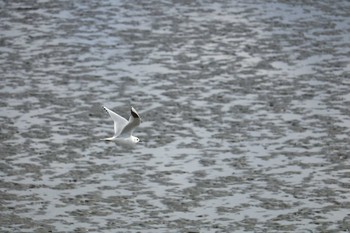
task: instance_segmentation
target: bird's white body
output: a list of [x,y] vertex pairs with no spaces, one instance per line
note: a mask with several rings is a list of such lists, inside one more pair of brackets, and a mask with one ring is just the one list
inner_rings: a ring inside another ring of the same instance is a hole
[[106,138],[105,138],[101,140],[110,141],[118,141],[122,142],[123,141],[127,142],[136,143],[140,141],[139,138],[131,135],[130,137],[123,138],[112,136],[114,137]]
[[131,114],[128,122],[125,118],[124,118],[111,110],[104,106],[104,109],[107,111],[114,122],[114,136],[107,138],[102,139],[100,140],[110,141],[114,141],[119,142],[123,144],[135,144],[139,142],[140,141],[138,137],[133,136],[132,134],[136,127],[141,124],[141,119],[139,115],[133,107],[131,107]]

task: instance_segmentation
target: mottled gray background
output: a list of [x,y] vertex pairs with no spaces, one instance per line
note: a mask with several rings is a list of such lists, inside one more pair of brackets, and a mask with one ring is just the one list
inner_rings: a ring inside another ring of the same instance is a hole
[[[350,144],[350,2],[346,0],[295,1],[273,0],[191,0],[186,1],[94,0],[59,1],[54,0],[1,1],[0,6],[0,119],[1,123],[0,140],[0,232],[150,232],[192,232],[348,232],[350,228]],[[134,134],[144,140],[132,150],[98,140],[113,135],[113,124],[101,105],[105,105],[127,118],[131,104],[139,111],[144,121]]]

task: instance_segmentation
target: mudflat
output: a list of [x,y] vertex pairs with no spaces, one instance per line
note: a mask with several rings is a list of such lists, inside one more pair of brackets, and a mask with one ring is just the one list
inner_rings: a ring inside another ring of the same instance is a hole
[[[350,75],[350,1],[219,0],[165,1],[133,1],[84,0],[70,1],[39,0],[35,1],[0,1],[0,120],[1,124],[0,139],[0,232],[147,232],[151,233],[176,232],[346,232],[350,230]],[[127,118],[131,105],[137,109],[144,121],[134,133],[143,141],[132,148],[126,148],[99,140],[113,134],[113,123],[101,105],[107,106]]]

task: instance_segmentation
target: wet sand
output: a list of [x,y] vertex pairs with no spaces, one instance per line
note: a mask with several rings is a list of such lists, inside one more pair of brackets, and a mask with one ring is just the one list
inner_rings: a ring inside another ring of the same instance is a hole
[[[349,159],[350,111],[350,5],[349,1],[245,1],[212,0],[174,1],[67,1],[40,0],[34,1],[0,1],[0,67],[1,71],[0,94],[0,152],[1,232],[196,232],[346,232],[350,230],[350,163]],[[134,134],[144,141],[131,150],[98,139],[113,135],[113,124],[101,106],[105,105],[128,118],[130,104],[142,115],[143,122]]]

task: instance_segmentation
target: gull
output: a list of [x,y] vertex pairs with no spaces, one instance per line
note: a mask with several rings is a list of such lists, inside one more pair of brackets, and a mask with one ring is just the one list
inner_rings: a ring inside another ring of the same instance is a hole
[[113,120],[114,122],[114,136],[112,137],[102,139],[100,140],[111,141],[115,141],[128,143],[134,144],[138,143],[140,140],[139,138],[132,135],[132,134],[136,127],[140,125],[141,121],[141,119],[139,115],[133,107],[131,107],[131,114],[128,121],[123,117],[104,106],[103,107],[108,113]]

